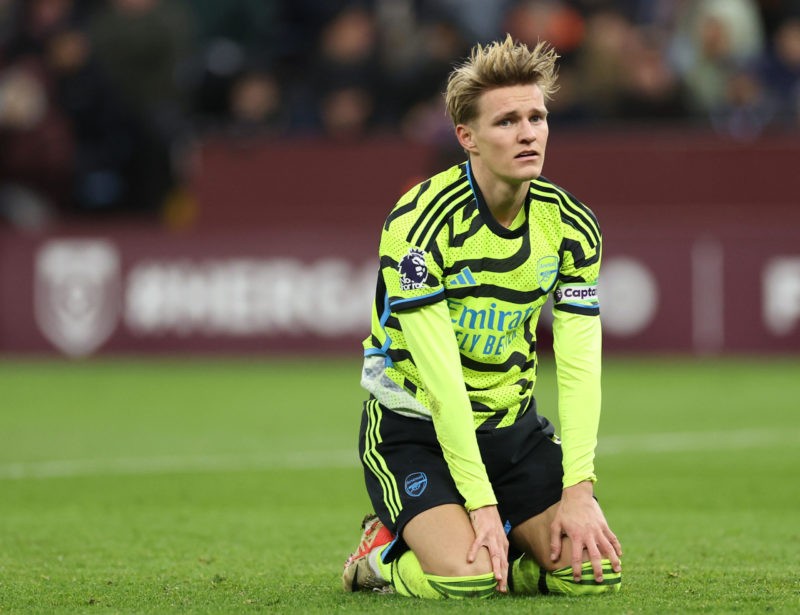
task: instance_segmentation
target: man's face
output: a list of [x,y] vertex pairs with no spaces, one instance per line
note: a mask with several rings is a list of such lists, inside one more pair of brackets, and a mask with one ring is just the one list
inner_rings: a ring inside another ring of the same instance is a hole
[[460,143],[470,154],[474,165],[480,165],[499,179],[511,183],[519,183],[540,177],[542,171],[548,134],[547,113],[543,95],[537,84],[501,87],[487,90],[478,98],[478,116],[467,124],[459,124],[456,129]]

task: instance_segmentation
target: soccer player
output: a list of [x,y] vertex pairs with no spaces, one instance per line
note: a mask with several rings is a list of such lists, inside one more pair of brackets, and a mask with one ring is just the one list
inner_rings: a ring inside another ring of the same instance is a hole
[[[365,517],[361,544],[346,562],[342,581],[346,590],[373,589],[426,598],[483,597],[499,592],[593,594],[619,589],[621,580],[620,545],[593,496],[595,447],[600,410],[601,332],[596,288],[601,256],[601,236],[594,214],[568,192],[541,176],[548,136],[546,101],[555,89],[557,53],[542,42],[532,50],[508,37],[503,41],[473,48],[469,59],[449,75],[445,102],[467,160],[419,184],[401,198],[384,223],[380,244],[380,268],[370,336],[365,340],[362,385],[371,394],[363,409],[359,446],[368,493],[377,514]],[[551,423],[537,412],[533,391],[537,373],[536,322],[549,294],[554,298],[554,335],[561,442]]]

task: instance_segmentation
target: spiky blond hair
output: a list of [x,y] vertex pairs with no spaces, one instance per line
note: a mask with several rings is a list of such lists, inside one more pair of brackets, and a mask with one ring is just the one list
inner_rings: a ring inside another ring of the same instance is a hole
[[455,125],[467,123],[476,117],[478,100],[482,93],[492,88],[517,85],[536,84],[541,90],[545,100],[549,100],[554,92],[558,89],[555,83],[557,76],[556,61],[559,57],[553,48],[545,42],[539,42],[532,51],[523,43],[515,43],[510,34],[506,36],[505,40],[493,42],[484,46],[479,43],[472,48],[469,59],[454,69],[449,76],[445,98],[447,112]]

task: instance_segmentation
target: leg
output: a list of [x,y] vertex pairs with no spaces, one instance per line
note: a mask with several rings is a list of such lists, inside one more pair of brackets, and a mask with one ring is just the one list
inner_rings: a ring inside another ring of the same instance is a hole
[[524,553],[511,567],[512,586],[514,593],[552,593],[578,595],[596,594],[620,590],[621,574],[614,572],[608,560],[603,560],[604,579],[602,583],[595,581],[587,553],[585,551],[581,583],[574,582],[570,556],[571,551],[569,538],[565,537],[560,559],[554,562],[550,559],[550,525],[554,518],[558,504],[555,504],[540,514],[520,524],[511,531],[510,538],[513,545]]
[[482,549],[472,564],[467,563],[467,553],[475,538],[475,534],[468,516],[464,508],[457,505],[447,504],[432,508],[419,514],[408,522],[403,532],[403,538],[416,556],[422,568],[426,573],[446,577],[474,576],[492,573],[492,568],[487,549]]
[[404,541],[411,549],[389,563],[383,562],[383,555],[394,537],[373,514],[364,519],[364,533],[358,550],[348,558],[343,575],[343,584],[345,591],[392,589],[402,595],[428,599],[486,597],[495,594],[496,582],[487,550],[482,550],[473,564],[467,563],[467,554],[474,538],[472,527],[464,509],[458,505],[449,504],[438,506],[421,513],[408,522],[403,532]]
[[564,538],[565,544],[559,560],[554,563],[549,557],[550,545],[550,525],[554,518],[559,503],[551,506],[542,513],[525,521],[512,530],[509,537],[513,545],[519,550],[533,558],[538,565],[551,572],[570,565],[569,556],[571,552],[569,545],[569,538]]
[[598,593],[619,588],[621,574],[613,572],[610,562],[603,560],[604,583],[596,585],[589,561],[579,571],[580,583],[573,580],[570,540],[564,542],[561,559],[555,563],[550,560],[550,528],[558,513],[563,490],[563,459],[560,445],[549,430],[543,428],[535,413],[529,410],[517,423],[488,438],[481,451],[501,509],[501,515],[512,528],[509,538],[511,545],[525,554],[511,564],[509,578],[511,592],[524,594],[545,593]]
[[[342,585],[348,591],[392,587],[399,594],[427,598],[462,597],[493,595],[496,585],[488,554],[485,549],[473,564],[467,564],[466,557],[474,538],[474,532],[439,446],[432,424],[385,411],[374,399],[365,403],[359,442],[361,458],[364,464],[367,490],[376,512],[383,522],[374,527],[369,519],[365,521],[361,544],[346,562]],[[427,483],[421,489],[411,490],[405,485],[409,476],[425,475]],[[386,523],[386,532],[379,530]],[[399,532],[398,540],[392,541]]]
[[404,595],[434,599],[451,598],[486,597],[494,594],[496,585],[488,553],[484,548],[472,564],[467,562],[467,554],[475,536],[465,509],[461,505],[445,504],[427,510],[413,517],[406,525],[403,531],[403,537],[410,550],[390,564],[384,564],[380,567],[389,573],[395,591]]

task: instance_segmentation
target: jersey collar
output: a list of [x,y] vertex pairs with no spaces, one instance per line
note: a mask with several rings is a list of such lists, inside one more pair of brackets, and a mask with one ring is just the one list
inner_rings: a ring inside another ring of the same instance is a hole
[[465,165],[466,174],[471,188],[476,201],[479,212],[488,228],[495,234],[501,237],[508,238],[517,238],[527,233],[529,221],[531,194],[530,189],[526,195],[525,201],[523,206],[525,211],[525,222],[517,228],[509,229],[500,224],[495,218],[489,209],[486,203],[480,188],[475,179],[472,170],[470,162],[468,160]]

